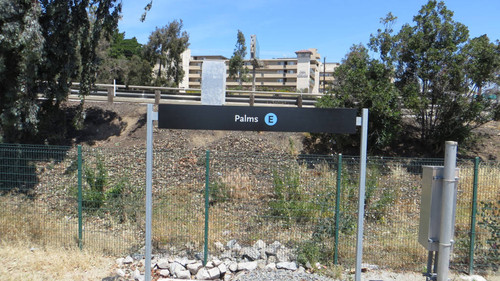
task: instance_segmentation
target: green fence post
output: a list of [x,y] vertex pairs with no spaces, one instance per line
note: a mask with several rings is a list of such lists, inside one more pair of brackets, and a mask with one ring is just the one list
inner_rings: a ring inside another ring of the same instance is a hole
[[470,243],[469,250],[469,275],[473,275],[473,262],[474,255],[475,233],[476,216],[477,210],[477,198],[478,176],[478,168],[480,160],[480,158],[476,156],[474,163],[474,167],[473,188],[472,204],[471,225]]
[[337,265],[338,263],[338,251],[339,229],[339,223],[340,201],[341,184],[342,162],[342,154],[338,154],[338,158],[337,177],[337,185],[336,196],[335,217],[335,231],[334,256],[334,264]]
[[78,165],[78,244],[81,251],[83,247],[82,239],[83,233],[82,228],[83,230],[82,221],[82,149],[81,145],[77,145],[78,157],[78,161],[77,159]]
[[206,167],[205,188],[205,222],[204,253],[204,257],[203,266],[206,266],[208,258],[208,242],[209,220],[209,172],[210,156],[210,152],[208,149],[206,152]]

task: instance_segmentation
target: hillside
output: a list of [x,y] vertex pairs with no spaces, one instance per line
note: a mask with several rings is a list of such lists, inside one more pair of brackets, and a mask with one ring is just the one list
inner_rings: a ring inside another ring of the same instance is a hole
[[[172,130],[162,130],[155,128],[154,132],[155,145],[164,148],[205,149],[253,151],[304,153],[304,141],[308,133],[258,132],[218,131]],[[105,103],[92,103],[88,102],[85,106],[86,110],[85,128],[71,137],[70,143],[88,145],[100,147],[110,147],[145,146],[146,140],[146,104],[120,103],[111,104]],[[500,122],[492,121],[475,130],[476,146],[466,151],[461,151],[460,157],[473,157],[478,156],[485,160],[500,160]],[[397,155],[400,156],[421,156],[426,154],[418,151],[413,151],[411,155]],[[67,106],[72,107],[74,103]],[[400,147],[405,145],[401,143]]]

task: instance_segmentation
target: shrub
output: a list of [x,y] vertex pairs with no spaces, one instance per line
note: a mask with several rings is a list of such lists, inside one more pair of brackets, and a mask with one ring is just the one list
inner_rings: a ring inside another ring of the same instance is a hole
[[221,182],[215,182],[209,185],[209,202],[212,204],[218,203],[222,203],[228,201],[229,197],[229,189],[227,185],[225,183]]
[[288,223],[294,222],[301,222],[310,221],[318,210],[318,205],[311,201],[311,196],[302,190],[300,180],[300,175],[298,170],[289,169],[281,176],[275,172],[273,174],[273,184],[275,201],[270,201],[271,215]]
[[108,173],[106,169],[105,165],[100,156],[98,156],[97,159],[96,168],[94,169],[86,165],[84,166],[85,174],[85,180],[89,187],[88,189],[82,189],[82,195],[83,207],[89,210],[97,210],[103,205],[105,198],[104,190],[107,184],[108,178]]

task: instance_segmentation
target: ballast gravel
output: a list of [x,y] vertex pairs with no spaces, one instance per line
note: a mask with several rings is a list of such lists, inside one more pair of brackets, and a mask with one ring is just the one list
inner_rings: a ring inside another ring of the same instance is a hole
[[238,276],[231,280],[238,281],[299,281],[334,281],[336,280],[327,277],[316,275],[318,274],[301,273],[285,270],[268,270],[258,269]]

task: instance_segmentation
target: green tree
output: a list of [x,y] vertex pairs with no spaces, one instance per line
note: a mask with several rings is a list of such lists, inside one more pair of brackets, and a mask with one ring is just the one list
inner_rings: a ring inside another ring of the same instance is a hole
[[[395,83],[402,96],[405,108],[409,109],[416,117],[420,138],[420,142],[423,147],[435,154],[441,153],[445,140],[453,140],[466,144],[470,138],[472,129],[479,126],[492,119],[496,106],[475,93],[492,80],[492,75],[498,67],[494,63],[498,54],[493,43],[489,43],[486,37],[470,40],[467,26],[453,20],[453,12],[447,9],[444,3],[431,0],[424,5],[413,19],[415,25],[405,24],[397,34],[391,35],[392,29],[379,30],[377,36],[372,36],[370,45],[374,51],[378,51],[382,59],[387,66],[395,69]],[[387,26],[391,26],[395,18],[389,15],[382,21]]]
[[[80,126],[83,120],[83,101],[95,80],[97,61],[96,51],[99,39],[102,35],[113,30],[116,26],[121,8],[121,4],[116,5],[116,0],[91,1],[87,0],[74,1],[62,0],[41,0],[37,1],[25,0],[16,1],[0,0],[0,39],[1,43],[0,62],[1,82],[0,128],[5,140],[10,142],[25,141],[33,142],[57,131],[59,135],[64,135],[66,117],[61,114],[60,107],[61,103],[66,100],[71,82],[76,80],[80,82],[82,100],[75,118],[75,125]],[[42,94],[45,99],[40,105],[37,100],[38,94]]]
[[41,11],[40,7],[37,3],[30,0],[22,0],[16,1],[0,0],[0,134],[0,140],[8,142],[14,142],[18,140],[26,140],[37,131],[39,107],[36,102],[37,97],[36,84],[43,60],[43,46],[45,42],[39,22]]
[[[329,107],[368,108],[370,113],[369,124],[369,137],[368,135],[369,146],[372,151],[380,151],[393,143],[399,135],[401,128],[401,114],[400,105],[398,99],[398,92],[391,80],[393,76],[393,72],[378,60],[370,58],[367,49],[362,45],[356,45],[351,47],[350,51],[343,60],[341,65],[337,67],[334,73],[335,82],[331,92],[321,97],[317,104],[318,107]],[[333,143],[329,139],[323,140],[336,145],[333,149],[342,150],[349,146],[359,143],[359,135],[346,136],[332,135]]]
[[238,30],[237,36],[237,40],[233,54],[229,61],[229,77],[233,79],[237,77],[240,87],[242,86],[242,82],[246,79],[246,74],[248,73],[248,69],[244,65],[244,59],[246,55],[246,46],[245,39],[244,35],[241,30]]
[[[182,20],[175,20],[164,27],[155,29],[149,37],[149,40],[145,48],[146,55],[152,66],[158,64],[158,70],[156,75],[154,84],[159,86],[162,85],[167,85],[178,86],[184,75],[184,71],[182,68],[182,53],[189,47],[189,36],[186,31],[182,31],[183,24]],[[165,71],[161,72],[163,68]]]
[[125,32],[120,33],[117,29],[112,36],[112,40],[110,44],[109,56],[113,58],[121,58],[123,57],[128,59],[135,55],[140,57],[141,53],[142,45],[137,41],[136,37],[128,39],[125,38]]
[[111,83],[115,80],[117,84],[134,85],[149,85],[151,82],[152,67],[147,60],[142,58],[143,52],[143,46],[137,42],[136,38],[129,39],[125,39],[125,33],[121,33],[116,30],[113,35],[110,42],[107,38],[102,37],[97,51],[97,55],[99,63],[97,74],[96,82],[101,83]]
[[490,41],[487,35],[483,35],[479,37],[471,39],[464,47],[465,63],[465,69],[467,81],[470,86],[470,92],[481,95],[484,87],[490,83],[495,84],[499,84],[500,60],[500,41],[496,45]]

